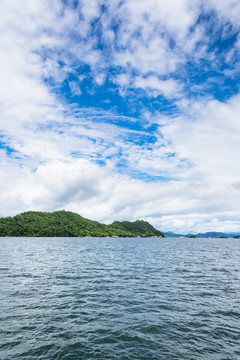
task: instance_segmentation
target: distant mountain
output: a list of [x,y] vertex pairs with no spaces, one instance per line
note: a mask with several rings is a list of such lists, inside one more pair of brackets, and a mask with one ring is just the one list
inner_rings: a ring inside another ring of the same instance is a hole
[[230,233],[214,232],[210,232],[194,234],[177,234],[173,232],[169,231],[170,232],[164,232],[165,237],[184,237],[203,238],[226,238],[230,237],[239,238],[240,236],[240,234],[238,233]]
[[234,232],[232,233],[226,233],[226,235],[230,237],[234,237],[239,238],[240,237],[240,233],[238,232]]
[[164,236],[167,237],[184,237],[187,235],[177,234],[173,232],[169,231],[168,232],[164,232]]
[[165,235],[156,229],[146,221],[140,221],[130,222],[126,221],[122,222],[115,221],[113,224],[107,225],[91,220],[85,218],[75,213],[67,211],[56,211],[52,213],[44,212],[29,211],[12,217],[0,218],[0,236],[8,236],[47,237],[82,237],[86,236],[101,237],[111,236],[126,237],[148,237],[155,236],[162,237]]
[[204,233],[198,233],[196,236],[196,237],[201,238],[209,237],[214,238],[224,237],[228,237],[228,235],[224,233],[220,232],[208,232]]

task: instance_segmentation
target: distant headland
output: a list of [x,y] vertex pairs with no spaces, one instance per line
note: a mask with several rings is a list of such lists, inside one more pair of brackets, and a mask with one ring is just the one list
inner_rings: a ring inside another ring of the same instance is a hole
[[164,237],[163,233],[155,228],[147,222],[142,220],[138,220],[133,222],[125,221],[116,221],[109,225],[107,225],[91,220],[85,218],[76,213],[63,210],[62,211],[48,212],[42,212],[32,211],[24,212],[13,217],[0,218],[0,236],[19,237],[102,237]]

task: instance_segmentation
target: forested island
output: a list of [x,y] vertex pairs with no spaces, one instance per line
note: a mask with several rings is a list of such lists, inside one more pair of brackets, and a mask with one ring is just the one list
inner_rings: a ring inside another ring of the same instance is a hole
[[154,236],[159,237],[164,237],[163,233],[155,228],[147,222],[142,220],[138,220],[133,222],[125,221],[122,222],[116,221],[109,225],[107,225],[91,220],[85,218],[76,213],[62,210],[63,211],[47,212],[42,212],[32,211],[24,212],[13,217],[0,218],[0,236],[19,237],[87,237],[108,237],[150,237]]

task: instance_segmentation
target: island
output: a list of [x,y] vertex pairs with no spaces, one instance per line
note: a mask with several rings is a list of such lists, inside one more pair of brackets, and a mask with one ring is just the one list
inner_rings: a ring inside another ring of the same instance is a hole
[[70,211],[61,210],[59,211],[49,212],[27,211],[12,217],[6,217],[0,218],[0,236],[3,237],[164,237],[164,234],[160,231],[156,229],[150,224],[147,221],[139,220],[133,222],[127,221],[116,221],[108,225],[85,218],[78,214]]

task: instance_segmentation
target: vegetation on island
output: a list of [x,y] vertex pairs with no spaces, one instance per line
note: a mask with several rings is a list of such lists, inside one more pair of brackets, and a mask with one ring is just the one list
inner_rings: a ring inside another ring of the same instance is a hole
[[150,236],[164,237],[164,235],[161,231],[157,230],[147,222],[142,220],[138,220],[134,222],[124,221],[122,222],[116,221],[109,225],[107,225],[91,220],[85,218],[75,213],[62,210],[64,211],[46,212],[29,211],[17,215],[13,217],[0,218],[0,236],[18,237],[83,237],[87,236],[96,237],[105,237],[109,236],[126,237],[152,237]]

